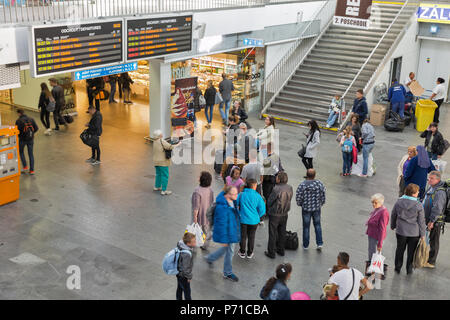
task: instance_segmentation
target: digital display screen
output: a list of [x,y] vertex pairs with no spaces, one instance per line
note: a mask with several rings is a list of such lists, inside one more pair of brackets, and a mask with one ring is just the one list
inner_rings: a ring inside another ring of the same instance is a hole
[[75,25],[70,25],[42,27],[42,26],[33,28],[32,36],[34,61],[34,76],[39,76],[88,68],[101,65],[108,65],[116,63],[121,63],[123,60],[123,43],[122,39],[123,29],[123,20],[104,22]]
[[127,61],[136,60],[167,55],[175,53],[190,51],[192,46],[192,15],[181,16],[157,18],[135,19],[127,20],[127,31],[126,35],[127,49]]

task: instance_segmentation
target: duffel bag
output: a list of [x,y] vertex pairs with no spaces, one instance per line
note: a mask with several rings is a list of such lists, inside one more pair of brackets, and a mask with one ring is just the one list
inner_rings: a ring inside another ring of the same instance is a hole
[[66,114],[63,116],[66,123],[72,123],[74,120],[72,116],[68,114]]
[[58,117],[58,123],[61,125],[65,125],[66,123],[64,116],[60,114]]
[[298,236],[296,232],[286,231],[286,238],[285,245],[285,249],[290,250],[297,250],[299,245],[299,243]]
[[387,131],[398,132],[403,131],[405,124],[403,120],[399,119],[399,120],[393,118],[387,119],[384,124],[384,126]]
[[97,145],[99,141],[99,137],[90,133],[89,133],[88,129],[85,129],[80,135],[80,139],[81,139],[83,143],[91,147]]

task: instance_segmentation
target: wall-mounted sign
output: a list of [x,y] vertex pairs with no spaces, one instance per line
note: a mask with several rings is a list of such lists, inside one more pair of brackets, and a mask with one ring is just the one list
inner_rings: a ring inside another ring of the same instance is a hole
[[31,73],[35,77],[95,67],[95,66],[116,64],[123,62],[123,49],[122,44],[123,24],[123,20],[115,20],[106,22],[90,23],[78,25],[38,26],[32,27],[31,38],[31,47],[32,52]]
[[333,19],[333,24],[338,25],[345,26],[353,28],[368,29],[369,27],[369,21],[371,13],[372,0],[338,0],[336,7],[335,15]]
[[436,4],[420,4],[420,6],[417,13],[418,21],[421,22],[445,23],[450,24],[450,5]]
[[192,15],[186,16],[178,16],[157,18],[129,19],[126,20],[126,24],[127,61],[131,61],[151,58],[163,56],[170,54],[190,51],[192,48]]
[[93,69],[74,72],[74,77],[73,77],[75,81],[81,80],[117,74],[125,72],[134,71],[138,69],[138,62],[130,62],[132,63],[121,64],[112,66],[104,67]]
[[246,38],[244,39],[243,40],[243,45],[246,46],[260,47],[264,47],[264,41],[262,39],[258,39]]

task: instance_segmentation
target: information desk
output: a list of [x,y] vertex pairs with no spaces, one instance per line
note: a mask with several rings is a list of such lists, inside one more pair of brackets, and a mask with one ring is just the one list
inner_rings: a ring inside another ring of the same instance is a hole
[[38,26],[32,27],[32,37],[31,41],[32,53],[32,64],[31,68],[32,76],[36,77],[58,73],[90,68],[102,65],[109,65],[123,62],[123,42],[122,38],[123,30],[123,20],[117,20],[115,21],[101,22],[77,25],[43,26]]
[[17,200],[19,199],[19,190],[20,168],[19,158],[18,139],[18,129],[14,126],[0,126],[0,206]]

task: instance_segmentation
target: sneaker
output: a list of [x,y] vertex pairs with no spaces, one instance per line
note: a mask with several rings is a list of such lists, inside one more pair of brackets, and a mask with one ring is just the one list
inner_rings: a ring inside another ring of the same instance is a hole
[[29,173],[30,175],[34,175],[35,173],[35,171],[34,170],[30,170]]
[[154,191],[161,191],[162,190],[160,186],[159,188],[154,187],[153,190]]
[[249,254],[251,255],[247,255],[248,260],[249,259],[252,259],[254,257],[254,253]]
[[84,161],[87,163],[92,163],[96,160],[93,158],[90,158]]
[[323,247],[323,245],[318,245],[316,248],[316,250],[321,251]]
[[172,191],[165,190],[167,191],[161,191],[161,195],[168,195],[172,194]]
[[430,268],[435,268],[435,265],[431,264],[427,262],[423,267]]
[[331,127],[328,123],[326,126],[326,128],[330,128]]
[[303,245],[303,249],[305,250],[308,250],[308,247],[304,247]]
[[229,275],[224,275],[224,279],[227,279],[234,282],[238,282],[238,280],[239,280],[237,276],[233,274]]
[[259,224],[260,226],[264,227],[264,221],[260,221]]
[[97,165],[101,163],[102,162],[98,160],[94,160],[94,161],[90,163],[93,165]]
[[245,251],[244,253],[243,253],[239,251],[238,252],[238,256],[243,259],[246,257]]
[[369,176],[367,175],[361,174],[358,176],[366,178],[367,177]]

